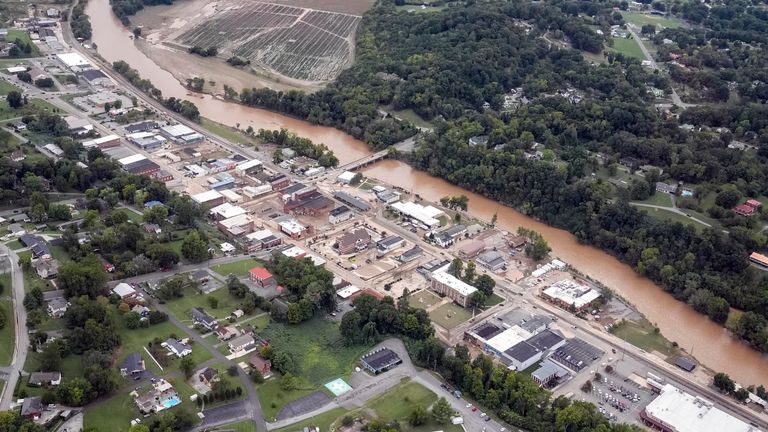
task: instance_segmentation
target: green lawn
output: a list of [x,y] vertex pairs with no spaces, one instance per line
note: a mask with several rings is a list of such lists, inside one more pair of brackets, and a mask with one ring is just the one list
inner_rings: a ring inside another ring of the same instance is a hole
[[288,403],[296,400],[315,392],[318,388],[305,382],[301,386],[301,388],[287,391],[280,388],[280,379],[277,377],[273,377],[257,387],[257,392],[263,412],[264,418],[268,421],[273,421],[280,410]]
[[201,118],[201,125],[210,132],[236,144],[244,144],[251,145],[256,144],[254,140],[243,133],[233,128],[213,121],[206,118]]
[[[403,110],[390,110],[389,112],[394,116],[403,120],[411,122],[414,126],[422,128],[432,128],[435,126],[433,124],[419,116],[416,112],[411,109],[407,109]],[[405,8],[416,8],[420,12],[425,12],[434,11],[438,8],[428,8],[424,10],[417,6],[402,6]]]
[[[647,213],[651,217],[661,220],[665,220],[673,222],[679,222],[683,224],[688,224],[692,225],[699,230],[706,228],[704,225],[685,215],[665,210],[653,208],[642,207],[638,207],[638,209]],[[682,210],[691,214],[693,214],[687,210]]]
[[[70,354],[65,357],[61,362],[59,369],[62,374],[62,380],[67,381],[77,377],[82,377],[83,364],[82,363],[82,355]],[[25,371],[30,372],[39,371],[41,367],[42,357],[42,353],[39,353],[29,350],[24,366]]]
[[248,420],[229,424],[209,429],[210,432],[256,432],[256,427],[253,421]]
[[611,328],[611,333],[620,338],[648,352],[657,351],[668,357],[675,355],[679,351],[660,333],[655,332],[654,326],[645,319],[638,321],[625,321],[616,325]]
[[416,308],[423,309],[427,309],[440,301],[440,297],[428,290],[424,289],[411,294],[408,299],[409,306]]
[[11,92],[12,91],[17,91],[20,93],[23,91],[18,87],[5,81],[0,81],[0,95],[4,96]]
[[[125,327],[122,317],[118,316],[116,318],[117,329],[121,337],[122,343],[117,356],[117,364],[121,364],[129,354],[133,352],[139,352],[144,359],[147,368],[156,374],[162,374],[156,363],[152,360],[143,348],[156,338],[159,338],[164,341],[174,334],[178,337],[183,337],[184,333],[169,321],[147,327],[132,330]],[[208,352],[202,347],[193,347],[193,356],[199,351],[203,351]],[[168,368],[173,368],[178,361],[174,361]]]
[[239,277],[243,277],[248,276],[249,270],[255,267],[264,267],[264,263],[255,259],[249,258],[243,260],[217,265],[210,269],[226,278],[229,274],[233,274]]
[[[437,395],[428,389],[417,383],[406,380],[390,390],[387,393],[367,402],[365,406],[375,411],[378,417],[386,421],[401,420],[406,419],[416,406],[421,406],[427,409],[438,399]],[[423,432],[441,430],[448,432],[460,431],[464,430],[459,426],[453,425],[440,425],[431,423],[418,427],[413,427],[405,422],[401,422],[404,432]]]
[[[15,340],[15,324],[13,310],[13,303],[9,300],[2,300],[0,303],[0,310],[4,314],[6,321],[4,327],[0,331],[0,345],[4,348],[0,350],[0,366],[5,366],[10,365],[13,356]],[[6,284],[5,279],[2,284],[6,287],[6,291],[10,291],[10,283]],[[3,278],[8,274],[4,274]]]
[[[240,308],[241,301],[230,294],[226,288],[221,288],[209,294],[201,294],[197,291],[189,289],[185,292],[183,297],[167,302],[165,305],[173,315],[183,322],[192,325],[190,314],[190,310],[195,307],[202,307],[212,316],[218,319],[222,319],[230,316],[233,311]],[[209,303],[209,298],[215,298],[219,301],[216,309],[212,308]]]
[[130,209],[125,208],[122,208],[114,212],[124,213],[127,216],[129,220],[133,221],[135,223],[139,224],[143,223],[142,214],[137,213],[134,211]]
[[0,288],[0,295],[7,296],[9,297],[13,295],[12,288],[11,273],[8,272],[0,274],[0,286],[3,288]]
[[339,407],[309,419],[276,430],[273,432],[302,432],[304,427],[315,426],[319,427],[321,431],[329,431],[332,425],[339,420],[348,412],[346,409]]
[[471,310],[462,307],[454,303],[448,303],[436,309],[429,313],[431,320],[435,323],[449,330],[455,327],[471,318],[472,314]]
[[672,208],[673,206],[672,196],[666,193],[657,191],[652,196],[645,200],[641,201],[637,201],[637,202],[645,204],[667,207]]
[[8,30],[8,33],[6,37],[6,41],[16,41],[14,40],[19,39],[23,42],[29,43],[32,49],[31,53],[20,56],[18,58],[25,58],[38,57],[40,56],[40,52],[36,45],[32,41],[29,35],[26,31],[20,30]]
[[614,41],[613,50],[617,52],[621,53],[627,56],[632,57],[639,59],[644,60],[646,59],[637,41],[632,38],[614,38],[613,41]]
[[504,298],[496,294],[492,294],[487,300],[486,302],[486,306],[489,307],[499,304],[504,301]]
[[19,240],[14,240],[7,243],[6,244],[9,248],[15,251],[18,250],[23,249],[25,246],[21,244]]
[[682,22],[680,20],[663,16],[653,15],[637,12],[620,12],[626,22],[634,24],[639,27],[647,24],[651,24],[668,28],[677,28],[682,26]]

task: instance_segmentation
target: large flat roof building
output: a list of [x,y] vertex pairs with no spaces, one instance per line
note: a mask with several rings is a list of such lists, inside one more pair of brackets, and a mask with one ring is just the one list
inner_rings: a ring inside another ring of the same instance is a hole
[[391,208],[401,214],[412,219],[429,228],[440,226],[440,221],[435,217],[442,215],[444,212],[432,206],[423,206],[416,203],[399,201],[390,205]]
[[648,426],[652,426],[663,431],[678,432],[760,432],[759,429],[715,407],[713,402],[685,392],[667,383],[661,390],[660,395],[646,406],[640,415],[644,423]]
[[386,371],[402,363],[402,359],[393,351],[387,348],[382,348],[366,355],[361,358],[361,365],[373,373],[378,374]]
[[447,272],[448,264],[433,272],[431,276],[431,289],[439,294],[447,296],[465,308],[469,303],[469,298],[477,289],[452,275]]
[[601,294],[596,290],[588,286],[569,279],[565,279],[557,282],[542,291],[542,297],[549,301],[558,305],[566,309],[570,309],[574,311],[580,311],[589,307],[593,301],[597,300]]

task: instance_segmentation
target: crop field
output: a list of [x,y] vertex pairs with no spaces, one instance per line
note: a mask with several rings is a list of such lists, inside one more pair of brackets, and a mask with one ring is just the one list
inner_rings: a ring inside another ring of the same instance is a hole
[[198,46],[203,48],[216,47],[220,56],[227,58],[234,55],[249,59],[252,64],[291,78],[312,81],[328,81],[336,77],[352,60],[355,33],[361,20],[361,16],[254,1],[229,2],[217,8],[217,12],[205,21],[190,24],[189,28],[185,27],[173,37],[176,43],[187,47]]

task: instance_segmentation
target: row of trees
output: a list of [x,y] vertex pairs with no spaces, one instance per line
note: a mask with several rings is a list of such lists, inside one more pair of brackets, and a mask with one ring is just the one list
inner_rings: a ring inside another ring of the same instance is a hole
[[72,32],[76,39],[83,40],[90,39],[92,35],[92,29],[89,17],[85,12],[85,8],[87,4],[87,0],[79,2],[73,9],[69,19]]
[[333,167],[337,166],[339,161],[331,150],[329,150],[325,144],[315,144],[310,139],[301,137],[289,132],[284,127],[279,130],[271,130],[259,129],[256,136],[260,139],[268,143],[276,144],[280,148],[289,148],[295,151],[299,155],[308,157],[317,160],[319,165],[325,167]]
[[173,4],[173,0],[111,0],[110,3],[115,14],[126,27],[131,23],[129,17],[133,15],[144,8],[144,6],[159,5],[169,5]]
[[[167,108],[191,120],[196,122],[200,120],[200,114],[196,105],[189,101],[172,97],[164,98],[161,91],[152,84],[149,80],[141,78],[137,70],[133,69],[129,64],[121,60],[113,63],[113,69],[127,79],[131,84],[161,103]],[[114,8],[115,2],[112,3]]]

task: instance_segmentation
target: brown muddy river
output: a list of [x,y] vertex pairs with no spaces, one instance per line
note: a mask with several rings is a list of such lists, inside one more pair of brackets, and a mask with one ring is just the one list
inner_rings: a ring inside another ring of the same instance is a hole
[[[493,201],[438,179],[398,161],[386,160],[365,169],[366,174],[407,190],[415,191],[428,200],[437,201],[443,196],[464,194],[469,197],[469,214],[488,221],[494,213],[498,214],[499,226],[510,231],[522,226],[538,231],[546,238],[556,255],[584,273],[604,283],[633,304],[652,322],[656,324],[667,338],[678,343],[711,369],[725,372],[743,384],[768,384],[768,358],[728,335],[727,331],[675,299],[649,280],[638,276],[633,269],[598,249],[581,244],[568,232],[547,226]],[[168,72],[162,69],[135,47],[129,33],[112,14],[108,0],[90,0],[86,9],[93,28],[93,40],[99,48],[98,53],[110,62],[124,60],[162,91],[164,95],[184,98],[194,102],[204,117],[231,126],[275,129],[286,128],[297,134],[325,144],[333,150],[342,163],[354,161],[371,153],[366,144],[336,129],[314,125],[268,111],[241,106],[208,96],[189,95],[186,89]]]

